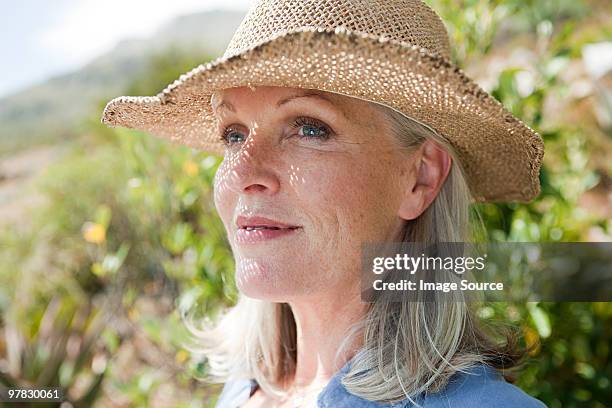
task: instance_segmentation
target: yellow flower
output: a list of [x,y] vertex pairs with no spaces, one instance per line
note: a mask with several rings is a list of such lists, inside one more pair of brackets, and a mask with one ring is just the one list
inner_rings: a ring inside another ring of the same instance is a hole
[[83,227],[83,236],[85,240],[92,243],[99,244],[105,241],[105,237],[106,233],[104,226],[98,223],[86,222]]
[[185,362],[188,359],[189,355],[185,350],[180,350],[176,353],[175,358],[176,362],[180,364]]
[[135,321],[139,318],[140,314],[138,310],[134,307],[131,307],[128,311],[128,317],[131,321]]
[[540,350],[540,344],[538,332],[532,328],[524,325],[523,329],[526,345],[529,348],[536,346],[528,352],[530,355],[534,356],[538,354]]
[[194,176],[198,174],[198,164],[191,160],[188,160],[183,163],[183,172],[189,176]]

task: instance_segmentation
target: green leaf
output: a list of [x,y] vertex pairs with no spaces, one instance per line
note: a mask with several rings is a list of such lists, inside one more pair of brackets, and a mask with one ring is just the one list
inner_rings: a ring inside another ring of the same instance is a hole
[[527,306],[529,313],[537,331],[541,338],[548,338],[551,334],[551,326],[549,318],[545,311],[538,307],[537,302],[528,302]]

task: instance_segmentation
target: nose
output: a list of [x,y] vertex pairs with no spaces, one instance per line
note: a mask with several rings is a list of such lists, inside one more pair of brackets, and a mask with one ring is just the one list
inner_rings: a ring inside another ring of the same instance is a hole
[[229,161],[227,169],[229,173],[228,187],[236,192],[240,194],[264,193],[272,195],[279,191],[280,185],[278,167],[275,153],[271,146],[267,145],[261,138],[256,138],[248,137],[238,152],[225,159]]

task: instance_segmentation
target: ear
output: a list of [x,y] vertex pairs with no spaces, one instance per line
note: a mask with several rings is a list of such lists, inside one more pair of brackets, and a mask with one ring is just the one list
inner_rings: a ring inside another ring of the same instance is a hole
[[415,219],[424,212],[435,198],[446,179],[451,167],[452,159],[449,153],[441,146],[431,139],[427,139],[413,154],[409,160],[407,176],[405,179],[405,193],[399,209],[398,215],[403,219],[408,220]]

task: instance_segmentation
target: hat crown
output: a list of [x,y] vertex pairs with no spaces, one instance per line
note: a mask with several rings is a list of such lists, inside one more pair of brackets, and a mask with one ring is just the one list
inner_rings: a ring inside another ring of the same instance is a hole
[[350,30],[404,42],[427,49],[431,53],[450,59],[450,46],[447,32],[441,19],[432,9],[420,0],[258,0],[250,9],[234,34],[224,54],[225,59],[231,57],[269,40],[282,33],[308,27],[332,30],[340,26]]

